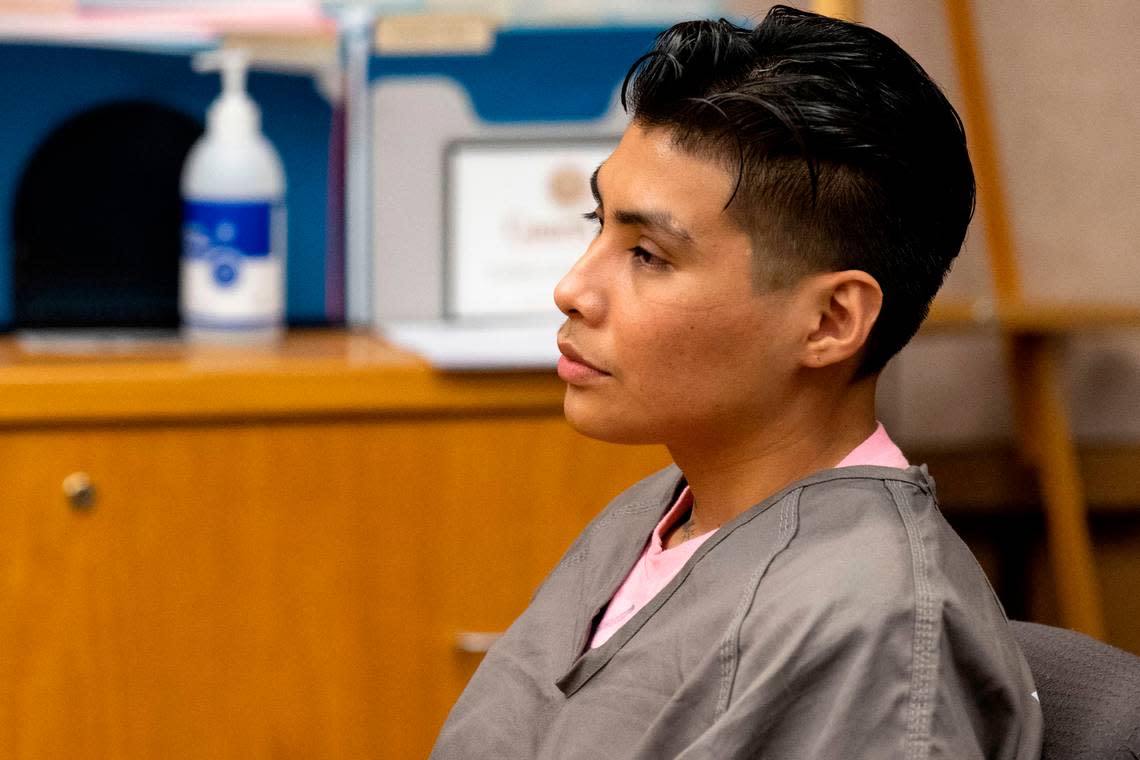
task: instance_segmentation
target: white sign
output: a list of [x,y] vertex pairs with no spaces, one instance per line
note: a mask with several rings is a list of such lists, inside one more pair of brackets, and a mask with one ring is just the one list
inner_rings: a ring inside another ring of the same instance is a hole
[[556,318],[552,289],[585,250],[596,233],[596,223],[583,219],[583,214],[595,208],[588,180],[594,171],[617,146],[614,140],[458,142],[448,148],[446,176],[446,315],[452,318],[519,316]]

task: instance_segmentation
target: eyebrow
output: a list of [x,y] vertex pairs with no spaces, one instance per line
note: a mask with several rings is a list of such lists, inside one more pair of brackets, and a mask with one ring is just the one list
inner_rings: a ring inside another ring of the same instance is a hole
[[[614,218],[618,223],[628,225],[637,225],[657,230],[686,243],[693,243],[693,238],[690,233],[678,225],[670,214],[664,211],[648,210],[619,210],[614,212]],[[595,200],[599,207],[603,206],[602,199],[597,179],[601,166],[595,169],[590,178],[590,188]]]

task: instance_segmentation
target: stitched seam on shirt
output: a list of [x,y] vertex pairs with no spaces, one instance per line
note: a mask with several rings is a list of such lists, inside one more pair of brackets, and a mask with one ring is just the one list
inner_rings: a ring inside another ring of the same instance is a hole
[[641,513],[652,509],[661,508],[662,502],[656,501],[639,502],[629,504],[622,508],[621,514],[626,515],[632,515]]
[[587,557],[590,544],[598,531],[621,516],[634,515],[660,507],[660,503],[653,501],[635,502],[624,506],[619,510],[614,510],[601,516],[591,528],[582,547],[573,554],[566,556],[555,568],[555,572],[571,567],[579,563]]
[[[864,466],[855,465],[850,467],[836,468],[823,472],[820,476],[809,476],[808,481],[799,485],[792,484],[798,489],[833,482],[837,480],[863,480],[904,484],[915,487],[925,493],[932,493],[929,484],[903,475],[894,475],[882,474],[877,472],[872,474],[851,472]],[[876,469],[893,470],[898,468],[882,467]],[[906,473],[904,469],[899,473]]]
[[796,527],[796,516],[800,495],[803,489],[798,489],[783,497],[778,532],[781,542],[772,552],[765,563],[754,571],[750,578],[746,592],[742,597],[734,613],[729,635],[722,641],[719,653],[721,683],[717,700],[714,719],[720,718],[729,707],[733,687],[738,665],[740,634],[745,619],[754,602],[758,587],[773,560],[787,545]]
[[899,484],[893,481],[884,481],[891,494],[906,530],[911,553],[915,590],[915,611],[912,650],[912,666],[909,701],[907,713],[907,728],[905,757],[909,760],[921,760],[929,755],[929,733],[932,714],[932,695],[934,655],[934,607],[927,571],[926,546],[919,535],[915,519]]

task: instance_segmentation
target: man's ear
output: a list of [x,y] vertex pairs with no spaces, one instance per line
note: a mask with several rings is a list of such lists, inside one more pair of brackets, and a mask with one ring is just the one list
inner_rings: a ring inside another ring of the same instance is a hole
[[862,270],[847,270],[809,276],[804,295],[810,307],[811,329],[803,346],[804,353],[802,364],[808,367],[820,368],[843,362],[860,353],[880,313],[883,297],[881,288],[875,278]]

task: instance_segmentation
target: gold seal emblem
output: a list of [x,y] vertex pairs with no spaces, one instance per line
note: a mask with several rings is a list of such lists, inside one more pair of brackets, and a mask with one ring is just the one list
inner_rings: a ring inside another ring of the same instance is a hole
[[551,172],[548,183],[548,193],[555,204],[562,206],[579,206],[584,202],[588,194],[588,180],[585,174],[575,166],[565,165],[556,168]]

